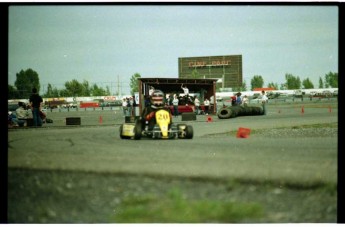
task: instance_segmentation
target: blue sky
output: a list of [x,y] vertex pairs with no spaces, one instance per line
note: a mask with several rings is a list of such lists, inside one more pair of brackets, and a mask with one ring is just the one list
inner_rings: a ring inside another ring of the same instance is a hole
[[102,87],[109,86],[112,93],[119,91],[123,94],[129,94],[129,82],[132,75],[138,73],[143,77],[178,77],[178,57],[187,57],[230,55],[242,54],[243,76],[248,85],[253,75],[262,75],[265,85],[271,82],[280,84],[285,82],[285,74],[289,73],[300,77],[301,81],[308,78],[318,87],[320,78],[329,72],[338,72],[338,22],[339,14],[337,5],[291,5],[287,6],[249,5],[98,5],[36,5],[14,5],[9,8],[9,52],[8,83],[13,85],[20,70],[33,69],[38,73],[41,85],[41,93],[45,92],[48,83],[60,89],[64,87],[64,83],[75,79],[80,82],[87,81]]

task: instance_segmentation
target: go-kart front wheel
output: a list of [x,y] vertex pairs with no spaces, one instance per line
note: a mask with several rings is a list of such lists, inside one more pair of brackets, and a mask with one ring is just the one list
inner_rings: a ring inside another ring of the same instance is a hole
[[189,139],[193,138],[193,130],[192,126],[184,124],[180,124],[177,126],[179,131],[178,136],[178,138],[183,139]]

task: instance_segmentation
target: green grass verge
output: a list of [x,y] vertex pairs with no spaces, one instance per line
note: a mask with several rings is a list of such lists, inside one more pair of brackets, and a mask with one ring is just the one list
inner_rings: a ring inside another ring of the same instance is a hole
[[262,217],[263,214],[261,206],[257,204],[227,202],[211,200],[199,200],[195,201],[186,199],[179,189],[175,188],[167,193],[167,197],[161,198],[154,196],[129,196],[125,198],[114,217],[116,223],[236,223],[246,219]]

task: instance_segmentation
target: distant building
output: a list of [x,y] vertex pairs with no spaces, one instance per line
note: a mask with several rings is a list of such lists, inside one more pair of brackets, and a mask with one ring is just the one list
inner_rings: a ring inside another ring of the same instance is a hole
[[[241,87],[243,82],[242,69],[242,55],[227,55],[223,56],[215,56],[193,57],[182,57],[178,59],[179,78],[186,78],[191,79],[191,78],[214,79],[219,79],[218,82],[221,88],[234,88]],[[194,76],[197,75],[197,77]]]

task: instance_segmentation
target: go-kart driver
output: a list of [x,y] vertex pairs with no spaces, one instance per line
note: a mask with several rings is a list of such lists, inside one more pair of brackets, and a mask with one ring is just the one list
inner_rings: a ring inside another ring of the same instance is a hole
[[167,110],[169,112],[170,118],[171,119],[172,119],[172,115],[170,109],[170,108],[165,107],[164,98],[164,93],[160,90],[156,90],[151,94],[150,99],[150,105],[144,108],[142,115],[143,124],[145,124],[145,121],[147,121],[149,130],[152,130],[154,126],[156,123],[155,115],[156,111],[163,109]]

